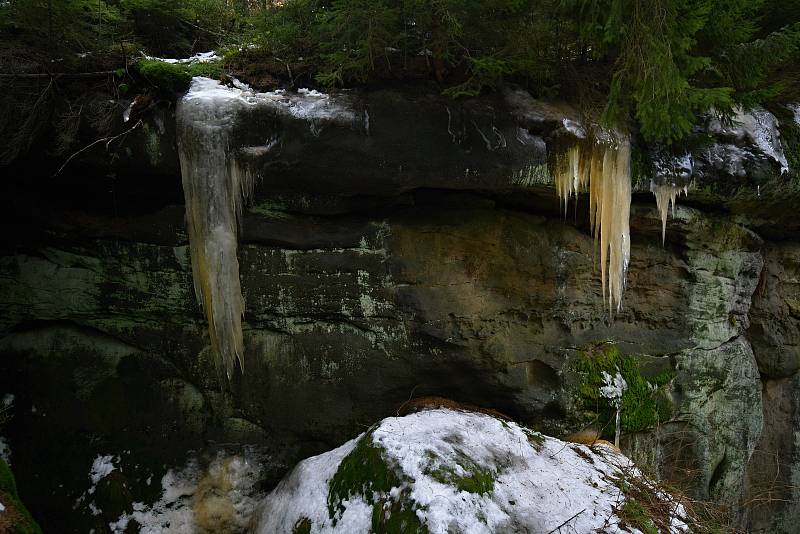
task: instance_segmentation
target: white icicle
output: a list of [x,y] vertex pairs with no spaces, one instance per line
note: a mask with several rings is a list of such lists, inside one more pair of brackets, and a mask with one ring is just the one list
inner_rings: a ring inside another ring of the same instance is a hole
[[657,185],[651,181],[651,189],[656,199],[657,208],[661,217],[662,227],[662,246],[665,242],[666,225],[668,213],[671,207],[673,218],[675,215],[676,200],[682,192],[685,196],[689,190],[686,186],[682,187],[668,184]]

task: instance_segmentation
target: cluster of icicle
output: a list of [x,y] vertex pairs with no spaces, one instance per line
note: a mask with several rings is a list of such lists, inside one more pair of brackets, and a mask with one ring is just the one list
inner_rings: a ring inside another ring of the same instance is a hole
[[207,318],[212,350],[219,370],[224,370],[229,380],[233,374],[237,359],[242,366],[243,345],[242,322],[244,303],[240,283],[237,253],[237,237],[243,206],[252,193],[254,176],[245,169],[239,166],[231,153],[230,136],[236,114],[249,104],[234,91],[229,90],[215,81],[195,78],[191,89],[179,102],[177,108],[178,140],[194,285],[197,298]]
[[631,195],[630,141],[620,135],[602,142],[582,143],[572,146],[556,163],[553,175],[558,196],[563,200],[565,213],[570,196],[589,190],[589,214],[593,235],[600,245],[600,262],[602,286],[610,311],[621,310],[622,302],[630,256],[630,237],[629,222]]
[[667,184],[657,185],[651,181],[651,192],[655,195],[657,207],[661,218],[662,226],[662,245],[665,241],[666,227],[668,213],[671,207],[673,218],[675,217],[675,211],[676,201],[681,193],[688,195],[688,186],[681,187],[673,184]]

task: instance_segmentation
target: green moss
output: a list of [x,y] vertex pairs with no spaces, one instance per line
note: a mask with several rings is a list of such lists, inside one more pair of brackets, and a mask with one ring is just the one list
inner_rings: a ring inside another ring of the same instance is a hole
[[602,373],[606,372],[612,375],[619,371],[629,387],[622,396],[621,425],[623,432],[637,432],[649,429],[670,418],[671,414],[670,404],[662,388],[675,376],[670,372],[665,372],[647,379],[641,373],[638,361],[634,357],[621,354],[616,346],[609,342],[587,348],[574,366],[581,379],[578,388],[578,404],[582,409],[596,414],[605,437],[613,437],[615,411],[608,399],[600,396],[600,388],[604,385]]
[[14,477],[8,465],[2,460],[0,460],[0,491],[11,495],[17,498],[17,491]]
[[465,474],[461,474],[454,468],[447,465],[443,465],[441,459],[431,453],[428,454],[428,466],[424,472],[439,482],[455,487],[458,490],[482,495],[493,491],[494,484],[499,472],[481,467],[462,451],[456,449],[456,464],[461,468],[460,472]]
[[408,491],[407,489],[401,493],[401,499],[397,500],[385,500],[377,502],[373,505],[372,522],[372,532],[383,534],[428,534],[428,530],[420,521],[414,509],[403,504],[408,498]]
[[217,79],[222,73],[221,67],[215,62],[200,62],[189,64],[177,64],[156,60],[146,60],[138,61],[137,66],[140,75],[157,88],[168,93],[179,93],[185,91],[189,86],[193,76],[204,76]]
[[19,498],[14,477],[8,465],[2,460],[0,460],[0,499],[9,509],[13,509],[19,515],[19,520],[16,524],[12,525],[12,529],[8,534],[43,534],[41,529]]
[[541,448],[544,443],[545,439],[544,435],[540,433],[530,429],[522,427],[523,432],[527,435],[528,441],[538,452]]
[[[373,506],[372,523],[372,532],[378,534],[410,533],[415,534],[427,534],[428,530],[421,522],[415,512],[416,506],[410,498],[409,484],[413,484],[414,480],[399,474],[399,467],[389,464],[381,447],[374,444],[371,433],[367,433],[358,443],[351,453],[343,460],[331,481],[327,503],[330,518],[336,523],[336,516],[345,510],[344,502],[353,497],[361,497],[364,501]],[[395,499],[390,494],[390,489],[399,487],[404,488]]]
[[627,499],[618,513],[620,517],[622,525],[627,525],[635,528],[646,534],[658,534],[658,529],[653,521],[649,516],[643,505],[634,499]]

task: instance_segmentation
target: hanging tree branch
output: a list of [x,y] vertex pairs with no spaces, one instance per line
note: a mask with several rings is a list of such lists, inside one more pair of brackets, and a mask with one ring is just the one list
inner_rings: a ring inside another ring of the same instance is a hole
[[58,170],[53,176],[54,177],[58,176],[69,163],[72,159],[94,146],[102,142],[106,142],[106,150],[108,150],[110,145],[113,141],[130,133],[144,123],[140,118],[136,124],[129,129],[115,136],[104,137],[96,140],[71,155]]

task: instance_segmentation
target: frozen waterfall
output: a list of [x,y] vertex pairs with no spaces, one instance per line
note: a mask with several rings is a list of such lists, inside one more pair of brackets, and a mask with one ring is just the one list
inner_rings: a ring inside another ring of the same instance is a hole
[[242,324],[244,305],[240,284],[237,254],[238,231],[243,205],[252,194],[254,176],[239,164],[231,151],[230,137],[237,113],[248,104],[238,91],[233,91],[210,79],[195,78],[189,91],[177,106],[178,140],[195,292],[207,318],[212,349],[218,366],[231,378],[237,360],[242,364],[243,347]]
[[194,286],[197,298],[207,318],[211,344],[217,366],[230,380],[237,362],[243,368],[243,345],[242,322],[245,306],[241,288],[237,255],[238,237],[243,207],[251,197],[256,176],[252,162],[279,148],[279,141],[266,134],[260,137],[267,139],[263,146],[234,146],[233,137],[239,115],[259,108],[284,121],[300,121],[312,136],[318,136],[327,125],[366,128],[366,115],[354,112],[346,97],[335,97],[312,90],[300,89],[296,94],[280,90],[260,94],[234,79],[232,88],[209,78],[195,77],[186,95],[179,101],[177,109],[178,140]]

